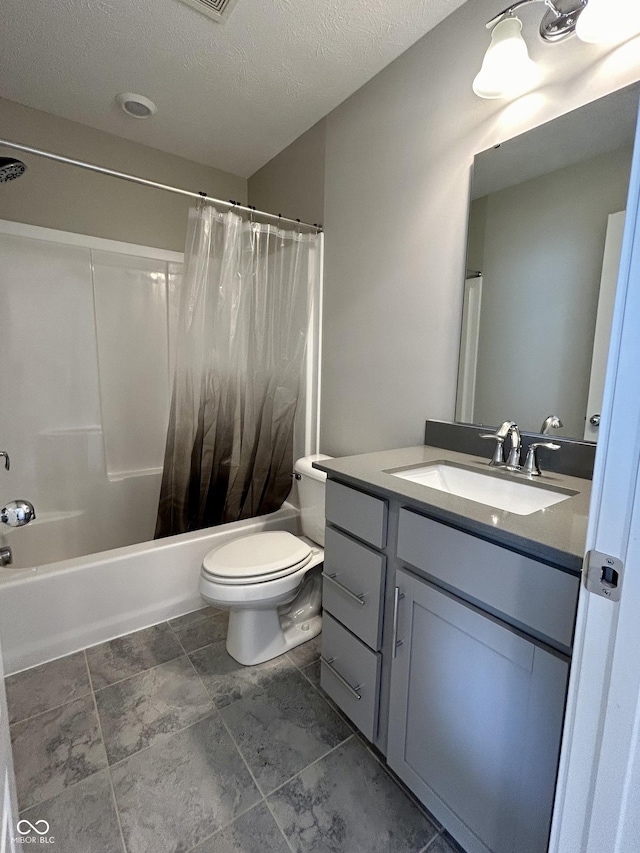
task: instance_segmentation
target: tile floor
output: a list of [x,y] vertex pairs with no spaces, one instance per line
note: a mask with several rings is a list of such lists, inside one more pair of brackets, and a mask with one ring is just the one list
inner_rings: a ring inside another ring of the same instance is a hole
[[353,853],[454,853],[454,846],[396,782],[319,688],[319,638],[259,667],[241,668],[225,651],[226,614],[207,608],[12,676],[6,679],[20,811],[30,821],[47,820],[56,840],[51,853]]

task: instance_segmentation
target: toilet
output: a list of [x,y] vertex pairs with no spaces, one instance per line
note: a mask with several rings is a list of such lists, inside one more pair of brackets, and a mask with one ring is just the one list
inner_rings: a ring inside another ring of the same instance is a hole
[[265,531],[241,537],[208,552],[203,561],[200,582],[200,594],[212,607],[230,610],[226,647],[229,654],[242,665],[255,665],[276,657],[318,635],[321,630],[322,565],[324,556],[325,492],[326,474],[312,467],[312,462],[332,458],[321,453],[298,459],[294,467],[294,477],[297,482],[301,513],[302,535],[297,536],[282,530]]

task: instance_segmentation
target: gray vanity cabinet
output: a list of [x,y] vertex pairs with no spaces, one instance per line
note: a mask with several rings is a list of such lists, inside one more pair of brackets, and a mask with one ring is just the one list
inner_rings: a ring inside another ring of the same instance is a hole
[[409,572],[399,569],[395,577],[400,596],[396,635],[397,643],[391,671],[391,690],[387,763],[469,853],[545,853],[547,847],[564,709],[568,671],[568,659],[529,639],[505,624]]
[[580,577],[436,520],[398,497],[377,495],[331,480],[327,481],[321,686],[386,757],[388,764],[468,853],[546,853],[548,842]]

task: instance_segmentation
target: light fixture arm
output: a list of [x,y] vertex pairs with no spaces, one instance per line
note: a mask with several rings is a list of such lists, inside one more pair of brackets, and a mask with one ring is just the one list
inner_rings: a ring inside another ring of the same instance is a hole
[[546,10],[541,22],[539,32],[542,39],[547,42],[555,42],[560,41],[574,33],[578,19],[588,4],[588,0],[518,0],[490,20],[485,26],[491,30],[504,19],[514,16],[514,12],[523,6],[536,2],[543,2]]
[[561,13],[557,8],[553,0],[519,0],[507,8],[486,23],[486,29],[491,29],[505,17],[512,15],[516,10],[525,5],[527,5],[533,2],[544,2],[556,17],[561,17]]

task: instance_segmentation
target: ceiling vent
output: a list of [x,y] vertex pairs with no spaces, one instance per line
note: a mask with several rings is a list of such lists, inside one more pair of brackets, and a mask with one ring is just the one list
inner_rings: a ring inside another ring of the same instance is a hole
[[237,0],[181,0],[181,2],[202,13],[217,22],[223,23],[229,16]]

